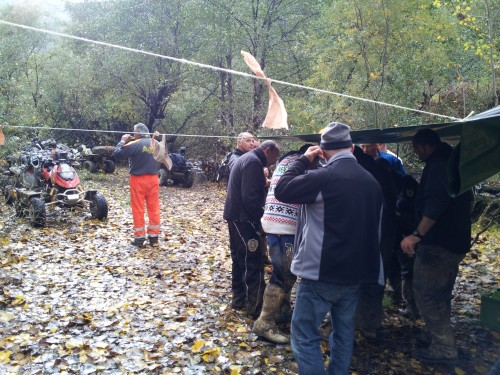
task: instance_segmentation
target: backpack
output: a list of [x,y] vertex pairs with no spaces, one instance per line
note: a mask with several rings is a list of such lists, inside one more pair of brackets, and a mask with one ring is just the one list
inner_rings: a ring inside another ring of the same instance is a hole
[[222,161],[218,169],[215,181],[217,182],[226,181],[228,180],[230,171],[229,166],[229,162],[233,153],[234,152],[228,152]]

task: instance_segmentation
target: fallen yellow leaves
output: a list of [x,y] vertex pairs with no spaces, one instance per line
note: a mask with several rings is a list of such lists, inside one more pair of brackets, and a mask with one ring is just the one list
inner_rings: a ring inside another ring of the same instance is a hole
[[239,375],[241,370],[241,366],[237,365],[232,365],[228,368],[230,368],[230,375]]
[[76,348],[82,348],[84,344],[84,341],[80,339],[75,338],[71,338],[65,343],[65,347],[70,350]]
[[193,353],[197,353],[205,344],[205,342],[197,339],[191,348],[191,350]]
[[[290,346],[275,346],[257,338],[251,331],[251,324],[245,316],[228,308],[231,294],[231,261],[228,247],[227,226],[221,218],[225,192],[211,186],[196,186],[189,192],[181,188],[162,189],[162,229],[160,249],[135,249],[129,245],[132,220],[128,202],[119,201],[127,198],[127,194],[114,194],[125,189],[129,179],[125,173],[118,177],[114,175],[104,182],[114,190],[104,192],[110,204],[110,219],[105,224],[81,219],[75,215],[64,216],[57,224],[41,229],[25,231],[28,225],[16,223],[11,232],[8,246],[0,246],[0,323],[2,330],[0,343],[0,373],[5,368],[12,374],[36,373],[197,374],[294,374],[298,372]],[[477,288],[489,289],[496,284],[497,272],[486,270],[491,265],[498,271],[498,261],[493,245],[487,244],[489,252],[476,250],[477,258],[464,262],[462,277],[457,282],[453,313],[460,329],[459,344],[470,360],[455,365],[459,372],[485,374],[489,369],[489,362],[498,349],[485,338],[500,339],[500,333],[486,333],[476,324],[467,324],[478,316],[479,302]],[[358,347],[353,356],[353,373],[405,373],[409,375],[431,375],[439,372],[410,357],[411,343],[405,321],[398,320],[397,313],[388,312],[383,326],[389,333],[377,347]],[[322,349],[325,354],[330,350],[325,340]],[[388,326],[389,318],[398,322]],[[118,186],[121,176],[124,186]]]
[[214,345],[210,342],[206,342],[201,340],[196,340],[191,349],[191,353],[201,353],[201,358],[206,362],[210,363],[215,361],[219,356],[221,352],[220,348],[216,347],[211,347]]
[[13,352],[7,351],[0,351],[0,363],[5,364],[9,363],[10,361],[10,357],[12,353]]
[[24,346],[32,344],[33,342],[37,340],[37,338],[27,333],[22,333],[22,334],[10,336],[5,339],[20,346]]
[[10,240],[9,237],[5,236],[1,236],[0,239],[0,245],[5,246],[6,246],[10,244]]
[[15,315],[13,313],[9,312],[4,312],[0,313],[0,322],[4,322],[3,323],[11,321],[14,317]]

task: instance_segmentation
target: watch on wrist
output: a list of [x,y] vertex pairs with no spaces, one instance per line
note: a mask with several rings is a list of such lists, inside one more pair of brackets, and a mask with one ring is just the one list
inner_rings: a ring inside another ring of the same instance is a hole
[[412,235],[421,239],[423,239],[424,235],[422,234],[417,230],[417,229],[413,231],[412,234]]

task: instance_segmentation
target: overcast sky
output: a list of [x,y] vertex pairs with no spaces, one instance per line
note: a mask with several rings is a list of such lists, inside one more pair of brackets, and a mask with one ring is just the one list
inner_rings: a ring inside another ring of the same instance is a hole
[[[0,7],[7,5],[14,5],[34,7],[40,9],[43,14],[44,18],[49,18],[53,20],[62,20],[66,21],[70,19],[64,9],[67,0],[0,0]],[[68,0],[71,2],[79,2],[84,0]]]

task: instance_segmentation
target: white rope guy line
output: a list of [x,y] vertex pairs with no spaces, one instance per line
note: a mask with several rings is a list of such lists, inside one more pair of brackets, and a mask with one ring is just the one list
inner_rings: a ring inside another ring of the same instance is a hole
[[[64,131],[74,131],[87,132],[110,133],[114,133],[123,134],[127,131],[114,131],[110,130],[90,129],[85,129],[63,128],[50,127],[34,126],[21,126],[5,124],[1,124],[0,128],[27,129],[57,130]],[[236,139],[238,136],[216,135],[197,135],[185,134],[163,133],[158,134],[161,135],[176,137],[185,137],[208,138],[219,138]],[[148,134],[151,136],[155,133],[138,133],[142,135]],[[136,132],[130,131],[131,134]]]
[[0,24],[12,26],[53,35],[72,39],[96,44],[109,47],[120,49],[131,52],[139,53],[160,58],[200,67],[228,73],[254,79],[266,80],[285,85],[308,90],[320,93],[330,94],[342,97],[396,108],[410,111],[425,114],[457,121],[462,121],[462,119],[443,115],[416,109],[359,97],[316,88],[268,78],[263,78],[250,74],[229,69],[221,68],[184,59],[167,56],[155,53],[108,43],[71,35],[33,27],[0,20]]

